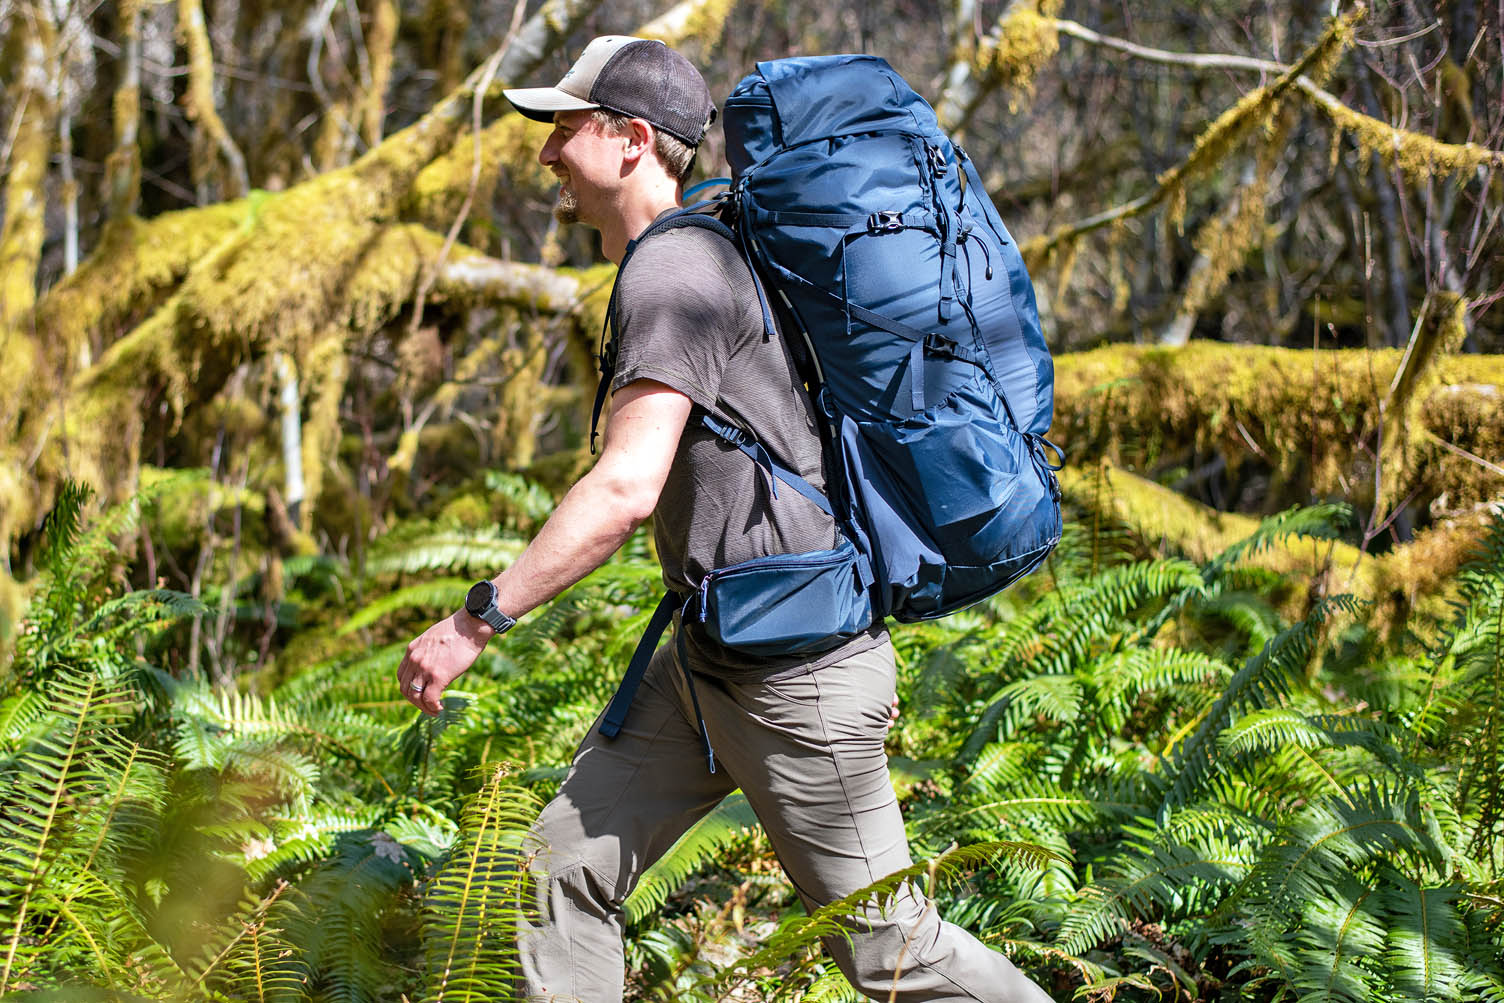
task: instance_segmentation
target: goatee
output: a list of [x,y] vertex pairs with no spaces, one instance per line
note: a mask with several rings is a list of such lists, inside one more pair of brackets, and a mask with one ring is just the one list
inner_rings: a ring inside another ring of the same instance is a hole
[[578,203],[574,192],[569,187],[560,187],[557,201],[553,211],[553,216],[560,224],[572,224],[578,222]]

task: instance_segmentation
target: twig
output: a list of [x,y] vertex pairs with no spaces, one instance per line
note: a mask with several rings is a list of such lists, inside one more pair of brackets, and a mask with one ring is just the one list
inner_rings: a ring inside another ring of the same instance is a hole
[[1427,429],[1426,435],[1445,449],[1484,468],[1497,475],[1504,476],[1504,468],[1446,440]]

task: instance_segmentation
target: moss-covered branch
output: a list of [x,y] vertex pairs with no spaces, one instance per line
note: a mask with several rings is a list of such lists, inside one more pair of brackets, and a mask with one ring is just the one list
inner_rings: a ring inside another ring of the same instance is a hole
[[[179,31],[188,53],[189,75],[185,103],[189,117],[218,149],[225,160],[228,170],[228,190],[233,197],[245,196],[250,187],[245,159],[216,109],[213,58],[201,0],[178,0]],[[196,156],[194,168],[195,181],[202,187],[210,165]]]
[[[1484,508],[1440,524],[1417,535],[1413,541],[1376,557],[1341,541],[1289,538],[1243,558],[1245,564],[1295,576],[1311,585],[1299,599],[1347,592],[1377,605],[1375,623],[1387,630],[1403,625],[1413,608],[1427,603],[1432,613],[1445,614],[1444,604],[1456,574],[1482,542],[1487,522],[1496,516],[1493,509]],[[1063,490],[1073,503],[1125,524],[1149,546],[1161,546],[1201,563],[1212,559],[1232,545],[1249,537],[1260,524],[1257,518],[1213,509],[1106,462],[1096,466],[1068,467],[1059,474]]]
[[[1491,150],[1473,143],[1449,144],[1418,132],[1400,129],[1351,108],[1304,75],[1295,81],[1301,92],[1341,130],[1352,133],[1365,151],[1379,154],[1389,163],[1419,179],[1435,174],[1462,174],[1486,166],[1504,166],[1504,151]],[[1246,56],[1214,53],[1182,53],[1153,48],[1099,33],[1071,20],[1055,19],[1051,26],[1060,33],[1151,62],[1209,70],[1231,69],[1267,74],[1285,74],[1291,67],[1281,63]],[[1452,74],[1460,71],[1456,64],[1448,59],[1444,64]]]
[[1268,85],[1250,91],[1222,113],[1200,134],[1186,158],[1159,176],[1154,187],[1137,198],[1031,240],[1020,248],[1031,269],[1039,270],[1055,257],[1068,258],[1077,240],[1091,232],[1144,214],[1166,205],[1172,219],[1178,221],[1183,212],[1188,185],[1212,171],[1253,132],[1268,123],[1304,79],[1323,80],[1352,39],[1352,27],[1363,14],[1362,6],[1351,13],[1333,20],[1323,34],[1293,65]]
[[382,137],[385,112],[385,95],[391,79],[395,53],[395,46],[401,15],[394,0],[376,0],[372,10],[372,25],[367,40],[370,70],[369,90],[364,99],[362,113],[362,128],[365,140],[371,146],[379,145]]
[[727,19],[737,0],[682,0],[631,33],[638,37],[657,39],[673,47],[679,47],[690,41],[697,41],[705,47],[713,46],[720,40]]
[[[1266,493],[1268,510],[1314,495],[1344,497],[1362,505],[1390,505],[1409,496],[1422,506],[1441,500],[1448,510],[1462,509],[1504,495],[1504,478],[1486,464],[1471,461],[1439,444],[1438,439],[1495,464],[1504,456],[1504,356],[1413,355],[1403,399],[1391,396],[1405,356],[1398,350],[1305,351],[1194,342],[1176,350],[1115,346],[1056,358],[1056,416],[1051,435],[1076,456],[1103,456],[1141,470],[1183,467],[1195,456],[1220,455],[1232,473],[1251,463],[1274,478]],[[1455,310],[1437,319],[1456,324]]]
[[1010,0],[990,32],[980,38],[975,37],[968,24],[956,24],[954,48],[944,90],[936,106],[937,116],[947,130],[963,135],[975,111],[996,91],[1003,88],[1027,90],[1040,69],[1054,57],[1059,47],[1053,21],[1061,6],[1060,0]]
[[24,4],[11,13],[14,26],[5,57],[14,59],[14,76],[8,97],[12,113],[11,158],[3,189],[4,215],[0,235],[0,479],[0,512],[26,506],[26,483],[20,472],[28,453],[17,437],[18,426],[48,399],[51,387],[37,377],[45,372],[43,343],[36,334],[33,315],[37,274],[44,238],[45,182],[52,141],[52,109],[47,68],[55,38],[47,13]]

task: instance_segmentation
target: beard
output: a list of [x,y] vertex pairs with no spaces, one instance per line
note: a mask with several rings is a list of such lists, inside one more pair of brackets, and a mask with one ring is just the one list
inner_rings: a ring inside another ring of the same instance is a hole
[[572,189],[566,186],[561,186],[553,212],[554,217],[560,224],[573,224],[579,222],[578,205],[578,200]]

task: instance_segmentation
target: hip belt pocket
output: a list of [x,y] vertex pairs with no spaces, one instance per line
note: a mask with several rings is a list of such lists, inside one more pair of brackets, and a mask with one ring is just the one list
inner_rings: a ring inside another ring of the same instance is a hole
[[831,649],[867,630],[873,622],[870,594],[872,579],[870,564],[849,541],[843,541],[836,549],[762,557],[708,572],[685,614],[688,620],[701,623],[712,640],[747,654],[766,656],[813,654]]

